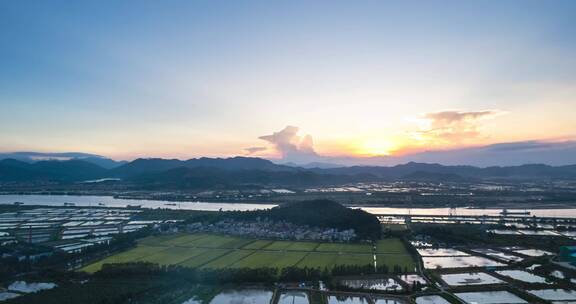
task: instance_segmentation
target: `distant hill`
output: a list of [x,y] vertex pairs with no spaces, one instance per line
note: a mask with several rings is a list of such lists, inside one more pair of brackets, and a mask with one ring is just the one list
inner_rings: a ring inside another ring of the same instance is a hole
[[205,167],[226,170],[243,170],[280,171],[296,172],[300,169],[276,164],[271,161],[259,158],[243,157],[233,157],[231,158],[197,158],[183,161],[175,159],[162,159],[158,158],[144,159],[137,159],[131,162],[117,168],[112,171],[113,175],[120,177],[132,177],[144,174],[157,173],[178,168],[188,168],[188,169]]
[[434,182],[470,182],[474,180],[472,179],[463,177],[459,175],[448,173],[427,172],[421,171],[416,171],[418,172],[411,173],[401,178],[403,180],[411,181]]
[[212,167],[195,167],[193,168],[181,167],[158,172],[141,174],[127,178],[127,180],[138,184],[147,189],[180,189],[184,188],[189,189],[214,188],[225,188],[229,187],[266,185],[271,186],[302,186],[300,187],[323,185],[338,184],[362,181],[374,180],[374,177],[369,178],[356,176],[327,174],[316,173],[305,170],[273,171],[250,169],[235,169],[231,170]]
[[520,179],[576,179],[576,165],[554,167],[540,164],[530,164],[518,166],[504,167],[493,167],[481,168],[470,166],[445,166],[437,164],[430,164],[409,162],[409,163],[390,167],[368,166],[358,166],[327,169],[310,169],[315,172],[329,174],[370,174],[385,179],[405,179],[418,174],[420,179],[424,173],[431,174],[436,174],[451,175],[452,179],[457,177],[479,179],[511,179],[515,180]]
[[77,160],[59,161],[40,161],[32,163],[28,163],[12,159],[0,160],[0,181],[50,181],[71,182],[99,178],[105,177],[108,173],[108,170],[94,164],[84,161]]
[[0,160],[7,159],[12,159],[22,161],[22,162],[33,163],[40,161],[55,160],[63,161],[68,160],[80,160],[95,164],[106,169],[111,169],[127,163],[126,161],[117,161],[98,155],[86,153],[74,152],[55,153],[33,152],[13,152],[9,153],[0,153]]

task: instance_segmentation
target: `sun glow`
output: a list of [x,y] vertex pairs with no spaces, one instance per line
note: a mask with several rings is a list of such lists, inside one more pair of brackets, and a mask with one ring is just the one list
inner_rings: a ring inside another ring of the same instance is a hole
[[361,142],[357,150],[358,154],[370,156],[383,156],[390,155],[398,149],[397,145],[389,141],[383,140],[366,140],[368,141]]

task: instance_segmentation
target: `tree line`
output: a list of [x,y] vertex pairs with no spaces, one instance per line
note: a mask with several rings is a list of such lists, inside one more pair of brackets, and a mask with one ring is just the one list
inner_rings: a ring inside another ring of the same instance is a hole
[[248,268],[190,268],[177,265],[160,265],[155,263],[145,262],[134,262],[130,263],[116,263],[104,264],[101,269],[94,275],[101,278],[124,277],[134,275],[167,275],[183,278],[190,282],[209,284],[240,283],[250,282],[259,283],[291,282],[300,281],[315,281],[320,280],[327,281],[331,281],[334,277],[348,275],[383,274],[403,274],[408,273],[408,269],[396,265],[391,268],[385,265],[381,265],[376,268],[372,265],[335,265],[331,268],[327,267],[322,268],[318,267],[299,267],[293,266],[282,268],[270,267]]

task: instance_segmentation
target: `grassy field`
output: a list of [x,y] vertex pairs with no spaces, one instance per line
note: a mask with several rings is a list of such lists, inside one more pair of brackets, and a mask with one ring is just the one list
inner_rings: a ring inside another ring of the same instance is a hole
[[399,253],[404,254],[406,253],[406,249],[404,245],[400,239],[394,238],[387,238],[389,239],[385,239],[377,241],[376,246],[376,253],[386,254],[391,253]]
[[304,267],[317,267],[322,268],[327,267],[329,268],[336,265],[373,265],[373,254],[344,254],[338,253],[316,252],[310,252],[306,257],[306,258],[300,261],[297,266]]
[[[204,234],[175,234],[149,237],[140,240],[137,247],[111,256],[83,268],[82,271],[91,272],[98,271],[105,263],[118,263],[142,261],[157,263],[163,265],[180,265],[186,267],[219,268],[246,268],[274,267],[281,268],[291,266],[329,268],[335,265],[372,265],[374,261],[373,248],[371,244],[357,244],[287,241],[258,240],[228,236]],[[415,263],[399,239],[391,238],[378,241],[376,245],[376,258],[379,265],[385,264],[391,267],[398,265],[403,268],[413,269]]]

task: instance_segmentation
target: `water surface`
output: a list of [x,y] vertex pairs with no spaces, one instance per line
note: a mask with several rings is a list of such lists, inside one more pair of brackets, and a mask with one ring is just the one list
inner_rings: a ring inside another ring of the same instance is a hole
[[432,295],[430,296],[425,296],[417,297],[416,300],[416,304],[450,304],[449,302],[442,297],[437,295]]
[[507,291],[488,291],[484,292],[471,292],[457,293],[453,294],[468,304],[520,304],[529,303],[524,300],[513,294]]
[[455,249],[447,248],[419,248],[417,249],[418,253],[422,256],[433,257],[441,257],[466,256],[470,256],[470,254]]
[[[12,204],[15,202],[21,202],[28,204],[54,206],[63,206],[64,203],[73,203],[77,206],[99,206],[99,204],[110,207],[125,207],[128,205],[140,205],[144,208],[160,208],[193,210],[218,211],[221,207],[223,211],[236,210],[254,210],[271,208],[277,205],[275,204],[231,203],[182,202],[160,201],[154,200],[120,199],[109,196],[85,196],[63,195],[0,195],[0,204]],[[447,215],[451,214],[451,208],[399,208],[377,207],[358,207],[368,212],[381,214],[418,215]],[[534,215],[538,217],[565,217],[576,218],[576,209],[566,208],[562,209],[527,209],[525,210],[531,212],[530,217]],[[486,215],[499,216],[502,209],[482,209],[456,208],[452,213],[459,215],[473,215],[477,216]]]
[[478,273],[469,273],[447,274],[441,275],[442,280],[451,286],[462,286],[481,285],[500,284],[505,282],[486,273],[480,272]]
[[486,258],[474,256],[465,256],[463,257],[423,257],[424,264],[425,268],[429,269],[444,268],[457,268],[476,267],[499,266],[504,266],[506,265]]
[[255,289],[243,289],[241,290],[226,290],[220,293],[213,298],[210,302],[210,304],[269,304],[271,300],[273,295],[272,291]]
[[496,271],[498,274],[512,278],[516,280],[521,281],[528,283],[547,283],[545,278],[540,276],[538,276],[528,272],[520,270],[503,270],[501,271]]
[[115,207],[124,208],[130,205],[139,205],[143,208],[150,208],[154,209],[158,208],[209,211],[231,211],[236,210],[241,211],[267,209],[278,206],[274,204],[227,203],[189,202],[174,202],[150,200],[123,199],[119,199],[109,196],[79,196],[57,195],[0,195],[0,204],[12,204],[15,202],[21,202],[27,205],[64,206],[64,203],[72,203],[76,206],[87,207]]
[[557,289],[546,289],[544,290],[529,290],[528,292],[542,299],[550,301],[576,301],[576,291],[571,290]]
[[402,286],[395,280],[391,278],[386,278],[384,279],[356,279],[342,280],[341,284],[347,287],[357,289],[364,289],[385,291],[388,290],[402,290]]
[[359,297],[355,296],[351,297],[347,296],[329,296],[328,299],[328,304],[368,304],[369,302],[363,297]]
[[278,304],[309,304],[309,301],[308,296],[306,292],[294,291],[290,291],[288,292],[284,292],[281,294],[279,299]]

